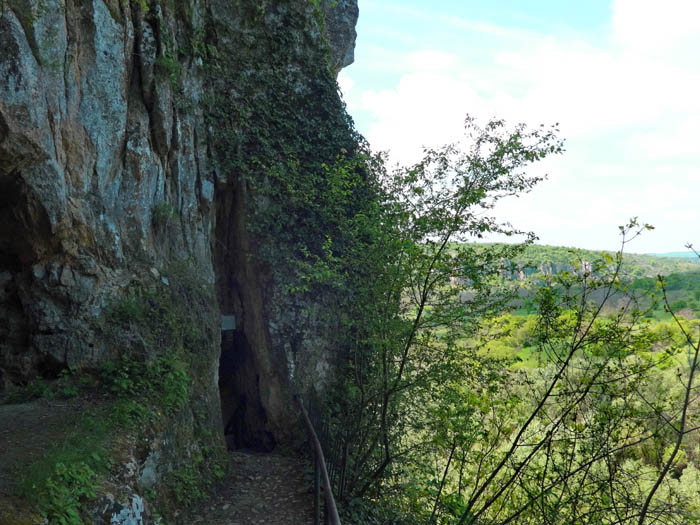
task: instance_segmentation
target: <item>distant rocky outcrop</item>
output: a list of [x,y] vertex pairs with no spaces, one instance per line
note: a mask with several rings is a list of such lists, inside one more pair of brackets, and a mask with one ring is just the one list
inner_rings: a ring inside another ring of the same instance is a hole
[[323,0],[322,8],[325,16],[325,32],[330,45],[332,69],[339,71],[343,68],[352,64],[354,60],[354,51],[357,34],[356,25],[359,15],[357,0]]

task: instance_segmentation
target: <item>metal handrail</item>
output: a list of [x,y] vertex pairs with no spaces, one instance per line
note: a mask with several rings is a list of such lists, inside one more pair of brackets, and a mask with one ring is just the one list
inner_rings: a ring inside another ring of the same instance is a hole
[[323,416],[323,410],[313,401],[319,401],[312,397],[308,402],[307,409],[309,416],[315,431],[324,451],[326,463],[331,484],[336,498],[342,499],[345,491],[345,484],[346,470],[348,455],[348,442],[341,438],[334,437],[328,415]]
[[320,508],[319,504],[320,496],[320,485],[319,481],[322,481],[326,508],[326,517],[328,525],[341,525],[341,523],[334,497],[322,447],[312,423],[300,397],[296,395],[296,399],[299,406],[311,440],[314,448],[314,479],[315,501],[315,516],[314,521],[315,525],[320,525]]

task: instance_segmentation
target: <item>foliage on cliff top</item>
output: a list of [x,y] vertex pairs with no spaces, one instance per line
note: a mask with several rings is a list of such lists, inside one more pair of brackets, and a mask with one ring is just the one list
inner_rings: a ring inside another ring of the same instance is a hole
[[233,29],[215,25],[216,40],[209,43],[219,50],[207,69],[213,90],[209,103],[208,114],[215,151],[219,154],[219,168],[233,185],[238,181],[250,194],[248,228],[258,241],[258,254],[273,270],[282,272],[290,290],[305,291],[327,268],[323,262],[329,257],[341,258],[352,228],[349,222],[371,204],[367,174],[357,156],[367,151],[365,143],[355,131],[338,93],[336,81],[328,66],[320,29],[314,15],[316,8],[305,2],[278,4],[241,2],[241,25]]

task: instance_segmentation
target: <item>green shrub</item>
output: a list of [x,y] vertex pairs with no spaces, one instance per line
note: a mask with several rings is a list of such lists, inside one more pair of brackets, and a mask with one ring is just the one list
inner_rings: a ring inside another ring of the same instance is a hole
[[153,224],[159,226],[168,226],[178,217],[178,211],[176,207],[170,203],[164,201],[154,205],[151,211]]
[[172,489],[178,503],[189,506],[202,498],[201,476],[196,466],[188,465],[179,470],[172,472],[168,477],[166,483]]
[[177,88],[179,84],[182,71],[182,66],[178,61],[175,52],[171,51],[167,51],[162,55],[157,58],[155,63],[158,72],[165,76],[169,80],[170,84],[173,89]]
[[53,397],[53,393],[49,384],[45,379],[38,377],[27,382],[27,385],[12,391],[4,398],[4,403],[9,404],[15,404],[27,402],[40,398],[49,397]]
[[79,511],[84,508],[86,503],[95,497],[100,485],[100,478],[108,473],[110,466],[108,458],[108,446],[110,438],[114,435],[115,426],[110,420],[111,406],[100,409],[88,409],[75,421],[70,423],[70,434],[45,451],[42,457],[23,469],[16,488],[18,494],[32,504],[47,517],[50,523],[58,523],[67,525],[82,524]]
[[182,363],[170,356],[148,361],[138,360],[128,355],[123,355],[119,362],[106,362],[101,371],[101,381],[111,393],[121,398],[129,398],[138,397],[142,401],[146,399],[170,413],[186,405],[189,393],[189,377]]
[[86,463],[82,462],[72,464],[56,463],[53,474],[47,479],[44,491],[41,495],[40,506],[42,510],[51,523],[58,523],[62,525],[82,525],[83,521],[80,516],[81,504],[86,501],[95,497],[99,486],[96,481],[97,476],[94,470]]
[[688,305],[685,299],[679,299],[670,303],[670,308],[673,312],[677,312],[682,309],[687,308]]

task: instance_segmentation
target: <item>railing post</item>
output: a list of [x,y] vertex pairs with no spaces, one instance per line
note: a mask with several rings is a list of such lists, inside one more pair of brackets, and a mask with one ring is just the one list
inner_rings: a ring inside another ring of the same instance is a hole
[[320,509],[321,502],[320,493],[320,469],[318,459],[314,453],[314,525],[320,525]]

